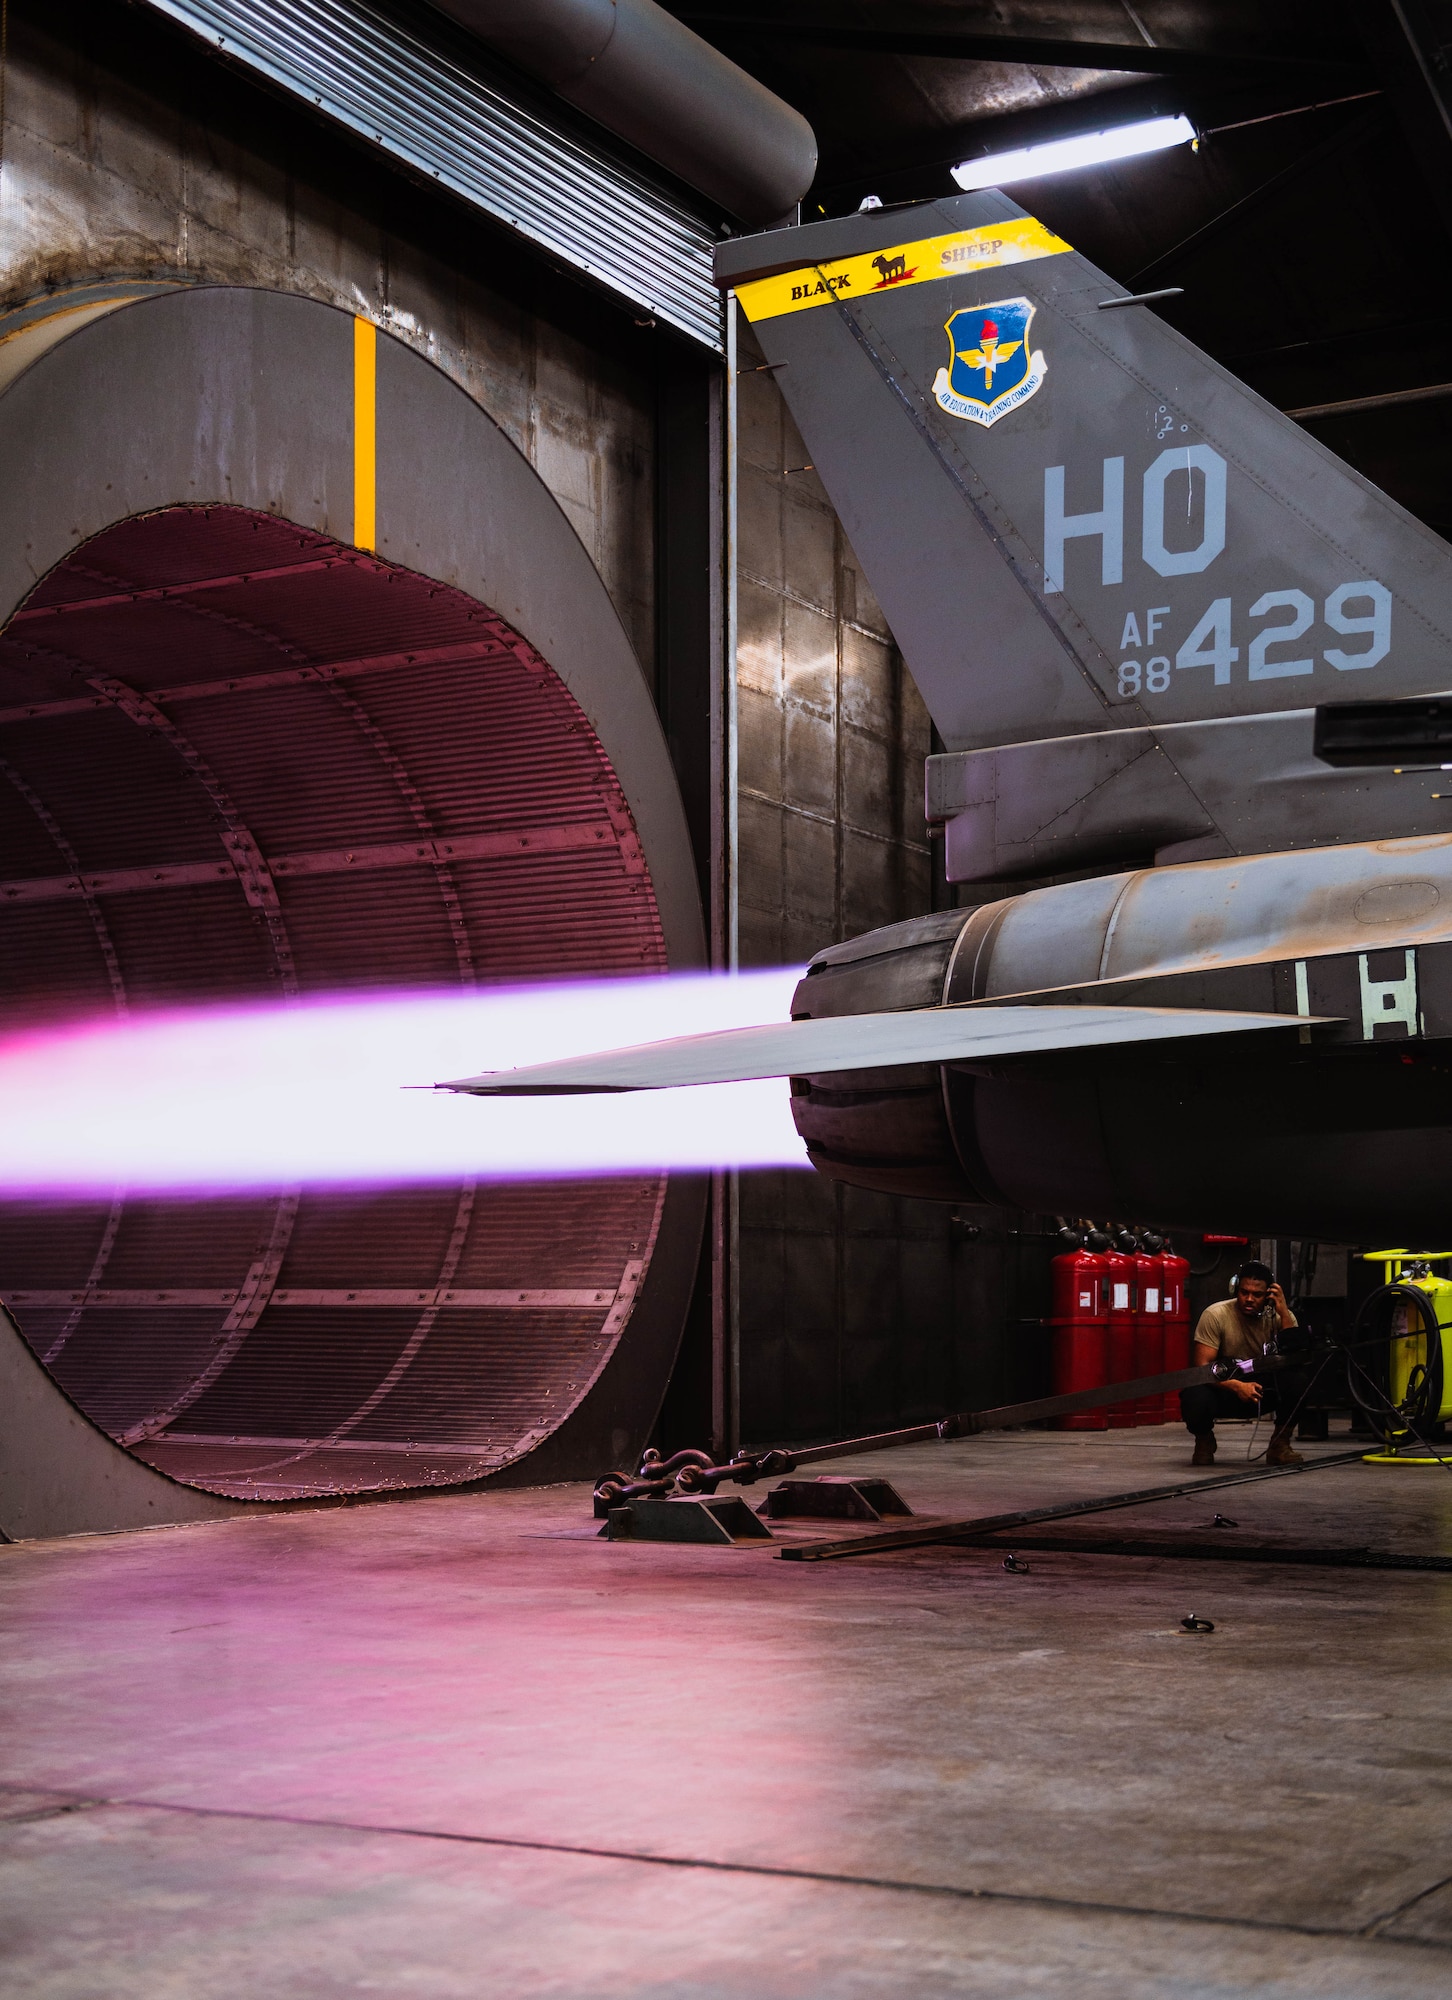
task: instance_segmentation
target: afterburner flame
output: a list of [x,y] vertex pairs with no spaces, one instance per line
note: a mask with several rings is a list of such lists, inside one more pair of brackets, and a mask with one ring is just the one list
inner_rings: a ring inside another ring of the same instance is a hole
[[609,1097],[486,1100],[408,1086],[685,1034],[786,1019],[799,968],[726,975],[695,974],[457,992],[374,992],[317,996],[291,1006],[265,1004],[170,1011],[119,1021],[110,1016],[0,1039],[0,1195],[85,1195],[117,1187],[181,1195],[297,1184],[348,1186],[597,1175],[648,1170],[806,1165],[783,1080]]

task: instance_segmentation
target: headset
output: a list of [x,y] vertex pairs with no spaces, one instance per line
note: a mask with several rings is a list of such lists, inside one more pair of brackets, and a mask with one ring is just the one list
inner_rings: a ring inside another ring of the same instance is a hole
[[1242,1280],[1247,1279],[1264,1281],[1268,1289],[1275,1283],[1275,1274],[1268,1265],[1258,1259],[1249,1259],[1231,1276],[1230,1295],[1237,1298]]

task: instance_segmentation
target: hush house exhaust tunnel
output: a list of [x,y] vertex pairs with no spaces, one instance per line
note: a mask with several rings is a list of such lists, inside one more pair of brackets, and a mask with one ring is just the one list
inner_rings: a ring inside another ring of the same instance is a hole
[[[0,895],[3,1030],[174,1005],[667,970],[702,962],[701,917],[679,797],[644,678],[596,569],[544,485],[496,426],[435,367],[328,306],[250,290],[201,289],[93,304],[21,332],[24,364],[0,398],[0,456],[35,470],[0,497],[0,830],[7,859]],[[0,1207],[0,1295],[28,1348],[5,1326],[0,1530],[21,1535],[187,1517],[206,1494],[238,1501],[461,1483],[529,1461],[532,1477],[580,1469],[644,1442],[673,1355],[695,1268],[704,1200],[697,1182],[642,1174],[608,1180],[347,1191],[294,1187],[178,1202],[127,1195]]]

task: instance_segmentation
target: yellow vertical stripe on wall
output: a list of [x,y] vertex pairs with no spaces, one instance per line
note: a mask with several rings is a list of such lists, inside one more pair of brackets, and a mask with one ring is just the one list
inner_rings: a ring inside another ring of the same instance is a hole
[[354,327],[354,471],[353,542],[359,548],[373,550],[376,546],[376,328],[370,320],[355,316]]

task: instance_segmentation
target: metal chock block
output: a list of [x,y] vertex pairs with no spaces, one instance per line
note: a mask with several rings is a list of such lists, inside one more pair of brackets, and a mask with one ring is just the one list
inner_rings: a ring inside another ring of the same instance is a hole
[[913,1511],[887,1480],[879,1478],[824,1475],[813,1479],[786,1479],[770,1491],[758,1512],[772,1519],[799,1517],[859,1520],[873,1522],[891,1518],[912,1516]]
[[770,1532],[739,1495],[633,1499],[609,1510],[601,1536],[607,1539],[706,1544],[721,1546],[774,1540]]

